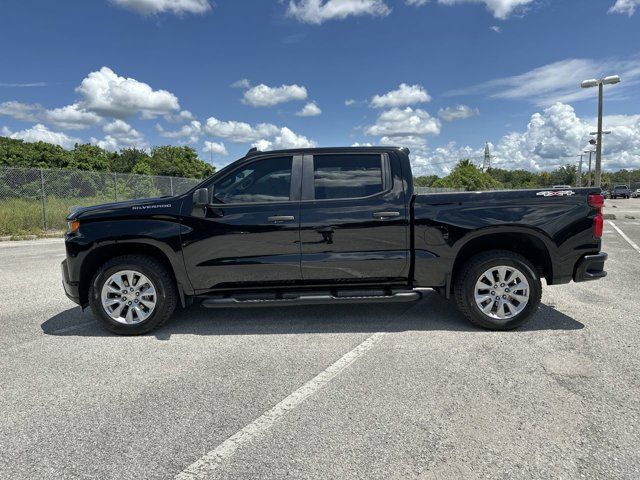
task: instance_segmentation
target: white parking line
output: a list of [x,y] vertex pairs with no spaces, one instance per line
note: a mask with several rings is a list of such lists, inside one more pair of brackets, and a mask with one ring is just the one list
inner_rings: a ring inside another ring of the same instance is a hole
[[265,432],[288,412],[296,407],[320,389],[356,360],[372,348],[385,333],[381,332],[376,332],[315,377],[306,383],[259,417],[234,434],[214,449],[207,453],[176,476],[175,480],[193,480],[206,478],[227,459],[231,457],[237,449],[250,442],[255,437]]
[[640,247],[629,238],[614,222],[610,221],[608,221],[611,225],[622,237],[624,239],[639,253],[640,253]]

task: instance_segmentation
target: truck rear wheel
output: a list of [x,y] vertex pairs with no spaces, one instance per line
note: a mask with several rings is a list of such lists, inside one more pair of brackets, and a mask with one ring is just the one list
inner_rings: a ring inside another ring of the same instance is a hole
[[454,287],[456,303],[463,314],[474,324],[484,328],[495,330],[510,330],[519,327],[531,318],[540,305],[542,288],[540,279],[533,265],[525,258],[511,251],[499,250],[492,250],[474,256],[463,266],[456,279]]
[[125,335],[136,335],[146,333],[162,325],[172,314],[177,302],[177,293],[172,277],[163,265],[155,259],[141,255],[125,255],[108,261],[98,269],[92,280],[89,293],[89,301],[92,311],[99,321],[109,330],[115,333]]

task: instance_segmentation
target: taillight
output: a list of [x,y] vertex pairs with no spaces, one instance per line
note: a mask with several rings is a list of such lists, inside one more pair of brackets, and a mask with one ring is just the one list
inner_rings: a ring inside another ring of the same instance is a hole
[[600,209],[603,207],[604,203],[604,199],[603,195],[599,194],[592,194],[588,195],[588,204],[592,207]]
[[603,217],[601,213],[598,213],[594,219],[593,228],[593,234],[595,238],[600,238],[602,237],[603,229]]
[[599,194],[592,194],[588,196],[588,205],[596,209],[596,215],[593,221],[593,234],[595,238],[601,238],[603,230],[603,221],[602,208],[604,204],[604,199],[603,195]]

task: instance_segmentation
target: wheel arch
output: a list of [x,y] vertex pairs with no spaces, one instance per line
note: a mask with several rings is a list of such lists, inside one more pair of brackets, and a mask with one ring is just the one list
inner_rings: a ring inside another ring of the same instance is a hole
[[460,247],[453,263],[451,278],[451,289],[463,265],[472,257],[485,251],[494,250],[508,250],[523,256],[533,264],[537,271],[539,276],[544,277],[550,284],[553,280],[553,264],[549,249],[545,242],[536,234],[530,231],[513,231],[509,232],[487,232],[470,239]]
[[178,290],[180,301],[184,307],[185,301],[183,287],[181,283],[176,276],[176,272],[168,256],[158,247],[148,243],[125,242],[121,243],[117,242],[101,246],[92,250],[83,261],[80,271],[79,289],[80,301],[83,307],[88,304],[90,283],[98,268],[109,260],[113,258],[125,255],[139,255],[149,257],[158,261],[166,268]]

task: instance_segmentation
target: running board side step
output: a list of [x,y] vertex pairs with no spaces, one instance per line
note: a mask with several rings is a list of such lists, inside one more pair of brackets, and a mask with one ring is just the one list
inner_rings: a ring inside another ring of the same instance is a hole
[[292,295],[282,298],[238,298],[234,297],[210,298],[203,300],[202,306],[206,308],[229,307],[251,307],[301,305],[334,304],[382,303],[393,303],[410,302],[419,300],[422,296],[420,292],[412,291],[399,292],[388,295],[335,295],[325,294],[319,295],[301,294],[297,296]]

